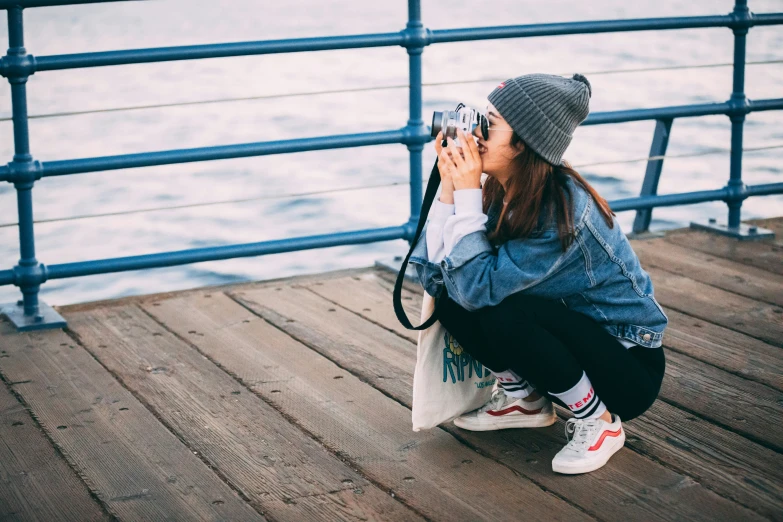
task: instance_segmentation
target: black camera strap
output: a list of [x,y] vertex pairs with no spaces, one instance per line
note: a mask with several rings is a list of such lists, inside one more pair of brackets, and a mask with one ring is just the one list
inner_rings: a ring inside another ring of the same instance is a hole
[[409,251],[402,264],[396,280],[393,296],[393,302],[396,315],[401,324],[410,330],[423,330],[429,327],[436,322],[439,314],[439,308],[440,298],[435,298],[435,309],[432,315],[429,319],[419,326],[415,327],[409,321],[401,303],[401,293],[404,276],[412,252],[418,241],[427,219],[431,207],[441,180],[437,165],[438,165],[437,158],[432,170],[424,197],[417,229]]

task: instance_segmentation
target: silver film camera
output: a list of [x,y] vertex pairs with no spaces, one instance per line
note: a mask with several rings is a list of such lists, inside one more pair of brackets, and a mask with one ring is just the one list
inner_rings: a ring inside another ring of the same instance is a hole
[[457,137],[457,129],[461,129],[466,134],[472,134],[475,128],[479,127],[482,135],[484,139],[488,139],[488,123],[487,119],[480,111],[467,107],[460,103],[454,111],[435,111],[433,114],[431,136],[436,137],[438,133],[442,131],[444,140],[448,137],[453,138],[457,147],[461,146]]

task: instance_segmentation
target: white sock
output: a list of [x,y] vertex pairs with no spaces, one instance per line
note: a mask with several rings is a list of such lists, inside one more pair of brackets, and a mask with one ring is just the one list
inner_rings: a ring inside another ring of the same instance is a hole
[[499,385],[507,396],[515,398],[525,398],[532,394],[535,390],[528,382],[510,369],[502,372],[491,372],[496,378]]
[[576,418],[599,418],[607,409],[603,402],[598,398],[593,389],[592,385],[585,372],[583,372],[581,379],[569,390],[559,393],[550,393],[558,398],[566,404],[573,413]]

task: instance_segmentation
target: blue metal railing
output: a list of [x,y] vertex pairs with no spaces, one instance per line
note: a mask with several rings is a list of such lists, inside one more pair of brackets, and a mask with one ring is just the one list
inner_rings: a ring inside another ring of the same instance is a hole
[[[60,327],[66,322],[50,307],[38,299],[39,288],[46,280],[178,265],[215,260],[398,239],[412,241],[422,204],[422,150],[431,138],[422,118],[422,71],[421,56],[426,45],[461,41],[617,32],[727,27],[734,33],[734,64],[733,91],[728,102],[594,113],[582,125],[595,125],[655,119],[657,123],[641,196],[609,202],[615,211],[637,210],[634,233],[648,230],[652,208],[724,200],[729,208],[727,232],[738,237],[747,236],[740,222],[740,208],[747,197],[783,193],[783,183],[746,186],[741,179],[742,139],[745,116],[752,112],[783,109],[783,98],[749,101],[744,94],[745,40],[750,27],[783,24],[783,13],[755,15],[748,10],[747,0],[736,0],[734,10],[726,15],[545,24],[439,30],[426,29],[421,20],[420,0],[408,0],[408,23],[401,32],[98,52],[36,57],[27,53],[24,45],[23,10],[27,8],[104,2],[121,0],[0,0],[0,8],[8,12],[9,49],[0,62],[0,74],[10,81],[15,152],[12,162],[0,167],[0,181],[13,183],[17,192],[21,260],[11,270],[0,270],[0,285],[17,285],[24,298],[2,310],[21,330]],[[29,147],[26,90],[27,78],[37,72],[103,66],[238,56],[376,47],[401,45],[409,54],[409,119],[404,127],[387,131],[208,147],[45,162],[34,160]],[[399,226],[260,242],[45,266],[36,259],[33,224],[32,191],[35,181],[49,177],[119,169],[338,148],[356,147],[396,143],[405,144],[410,154],[410,218]],[[673,119],[719,114],[729,116],[732,123],[730,180],[722,189],[658,196],[656,191]]]

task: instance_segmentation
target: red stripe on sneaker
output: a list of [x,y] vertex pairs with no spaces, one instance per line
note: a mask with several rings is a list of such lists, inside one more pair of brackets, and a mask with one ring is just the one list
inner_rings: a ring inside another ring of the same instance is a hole
[[622,427],[618,430],[613,432],[606,430],[602,433],[599,439],[593,446],[588,449],[588,451],[593,451],[598,450],[601,446],[606,437],[615,437],[619,436],[622,432]]
[[526,410],[519,406],[515,405],[505,409],[492,411],[493,410],[487,411],[488,414],[494,416],[500,416],[505,415],[514,411],[518,411],[523,414],[527,415],[531,415],[540,413],[543,408],[540,408],[536,410]]

